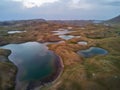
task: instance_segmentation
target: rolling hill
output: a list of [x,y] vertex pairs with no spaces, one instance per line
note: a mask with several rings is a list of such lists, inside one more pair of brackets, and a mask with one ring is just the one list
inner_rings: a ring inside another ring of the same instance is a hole
[[117,16],[107,21],[107,22],[116,23],[120,23],[120,15],[118,16]]

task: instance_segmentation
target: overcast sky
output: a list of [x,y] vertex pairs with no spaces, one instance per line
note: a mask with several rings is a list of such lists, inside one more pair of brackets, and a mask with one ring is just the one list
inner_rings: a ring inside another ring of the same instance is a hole
[[5,20],[28,19],[40,18],[49,19],[71,19],[94,20],[92,19],[102,20],[109,19],[116,16],[120,14],[120,0],[0,0],[0,22],[1,20]]

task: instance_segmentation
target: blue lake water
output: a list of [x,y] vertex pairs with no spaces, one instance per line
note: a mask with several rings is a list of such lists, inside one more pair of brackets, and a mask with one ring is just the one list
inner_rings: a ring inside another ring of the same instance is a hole
[[58,60],[58,56],[53,53],[52,51],[48,50],[48,47],[46,45],[35,42],[26,42],[28,43],[18,44],[9,44],[2,47],[0,48],[9,49],[12,51],[12,52],[10,56],[9,55],[9,59],[18,67],[17,79],[16,80],[17,85],[16,86],[16,90],[27,90],[22,87],[26,88],[29,82],[34,82],[43,80],[47,78],[55,72],[56,68],[56,60]]
[[109,52],[107,50],[97,47],[91,47],[88,49],[84,50],[80,50],[77,52],[78,54],[83,56],[84,57],[88,58],[96,55],[105,55]]

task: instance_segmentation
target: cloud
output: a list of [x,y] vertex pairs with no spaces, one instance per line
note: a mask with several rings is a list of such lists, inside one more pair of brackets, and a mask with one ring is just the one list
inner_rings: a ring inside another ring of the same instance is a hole
[[120,0],[69,0],[68,4],[69,2],[68,6],[71,8],[76,9],[82,9],[87,10],[88,9],[89,10],[94,9],[98,8],[97,9],[101,8],[105,7],[103,8],[112,7],[116,7],[114,6],[119,7],[120,7]]
[[[120,0],[10,0],[8,1],[18,2],[22,4],[25,8],[29,8],[38,7],[38,8],[42,6],[45,6],[54,5],[57,6],[55,5],[56,3],[59,7],[59,3],[60,4],[61,7],[64,3],[64,5],[63,7],[67,7],[73,9],[84,9],[85,10],[90,9],[88,10],[96,8],[100,8],[104,6],[119,6],[120,4]],[[62,2],[60,3],[58,2]]]
[[119,7],[118,6],[120,7],[120,0],[119,1],[117,0],[112,1],[112,0],[109,2],[104,3],[107,5]]
[[39,18],[52,19],[107,19],[118,15],[119,13],[120,15],[120,0],[1,0],[0,7],[0,11],[1,15],[0,16],[0,20],[25,19]]
[[69,7],[75,9],[88,9],[92,8],[92,4],[87,2],[86,0],[70,0],[70,2],[68,4]]
[[17,2],[21,2],[22,3],[24,7],[29,8],[35,7],[39,7],[47,3],[54,3],[60,0],[11,0]]

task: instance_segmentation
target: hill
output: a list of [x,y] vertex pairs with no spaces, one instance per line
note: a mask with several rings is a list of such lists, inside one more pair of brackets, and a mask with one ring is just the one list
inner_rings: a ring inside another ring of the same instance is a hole
[[117,16],[107,21],[108,22],[116,23],[120,23],[120,15],[118,16]]
[[28,25],[42,23],[46,23],[46,20],[42,19],[33,19],[29,20],[20,20],[6,21],[0,22],[0,26],[8,26],[15,25],[19,26],[24,25]]

